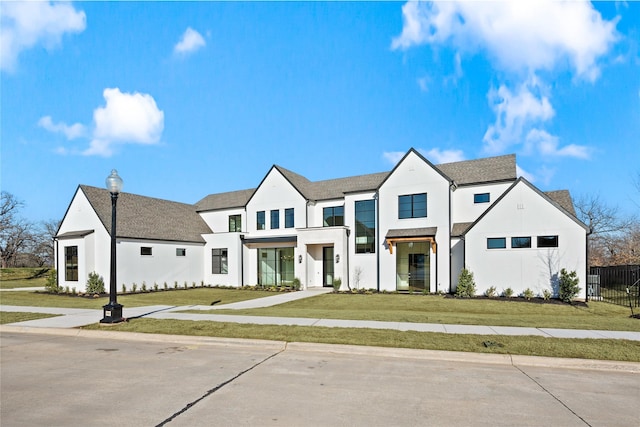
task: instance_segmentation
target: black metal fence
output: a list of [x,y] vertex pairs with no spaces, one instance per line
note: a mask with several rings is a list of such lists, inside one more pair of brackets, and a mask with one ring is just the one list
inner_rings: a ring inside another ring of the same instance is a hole
[[640,307],[640,265],[624,265],[625,266],[590,267],[590,273],[588,279],[588,298],[592,300],[600,300],[614,304],[627,306]]

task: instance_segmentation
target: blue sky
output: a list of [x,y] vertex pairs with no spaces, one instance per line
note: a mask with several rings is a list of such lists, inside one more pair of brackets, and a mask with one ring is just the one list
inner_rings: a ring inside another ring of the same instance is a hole
[[32,221],[61,219],[79,183],[101,187],[113,167],[124,179],[124,191],[193,204],[207,194],[256,187],[274,163],[316,180],[335,178],[390,170],[401,155],[413,146],[435,163],[516,153],[519,172],[543,190],[569,189],[575,198],[593,193],[630,215],[639,210],[640,196],[633,183],[640,171],[640,2],[566,3],[541,1],[533,2],[404,3],[398,2],[277,2],[147,2],[1,3],[1,187],[25,202],[24,215]]

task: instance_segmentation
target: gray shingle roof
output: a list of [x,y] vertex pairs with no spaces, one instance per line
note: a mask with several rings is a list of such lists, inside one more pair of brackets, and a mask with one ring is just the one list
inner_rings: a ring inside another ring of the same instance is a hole
[[[389,175],[392,172],[384,172],[333,179],[312,182],[303,176],[280,166],[275,167],[307,200],[326,200],[343,198],[346,193],[369,191],[375,191]],[[513,180],[517,178],[516,173],[515,154],[436,165],[439,170],[460,185],[496,181]],[[244,207],[256,189],[251,189],[224,193],[212,194],[195,203],[197,210],[202,211],[240,207]]]
[[474,222],[465,222],[463,223],[454,223],[452,227],[451,236],[454,237],[462,236],[466,231],[473,223]]
[[515,154],[509,154],[509,155],[462,161],[437,165],[436,167],[452,179],[459,185],[487,182],[509,180],[513,180],[517,179]]
[[425,227],[423,228],[395,229],[389,229],[386,234],[385,239],[394,238],[417,237],[431,236],[435,236],[437,231],[437,227]]
[[548,197],[570,213],[574,216],[576,216],[576,214],[572,200],[572,199],[568,190],[558,190],[554,191],[544,192]]
[[[213,232],[197,213],[194,205],[186,204],[143,196],[127,193],[120,193],[117,202],[117,228],[116,233],[118,237],[172,241],[192,242],[205,243],[201,234],[209,234]],[[108,190],[89,186],[81,185],[80,189],[86,196],[109,234],[111,231],[111,198]]]
[[255,192],[255,189],[248,189],[246,190],[242,190],[223,193],[213,194],[207,196],[196,203],[195,205],[197,212],[220,209],[244,207],[253,193]]

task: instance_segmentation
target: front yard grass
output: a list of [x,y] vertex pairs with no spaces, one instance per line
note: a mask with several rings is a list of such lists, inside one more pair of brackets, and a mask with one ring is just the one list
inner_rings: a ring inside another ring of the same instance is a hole
[[55,314],[38,313],[24,312],[4,312],[0,311],[0,324],[6,324],[25,321],[59,316]]
[[46,276],[49,269],[47,268],[4,268],[0,270],[0,289],[10,289],[26,287],[44,287],[46,283]]
[[548,328],[632,331],[640,331],[640,320],[631,318],[629,308],[602,302],[589,302],[587,307],[576,305],[544,303],[544,304],[512,300],[464,299],[448,298],[434,295],[380,294],[325,294],[271,307],[241,310],[190,311],[196,313],[203,313],[331,319],[367,320],[401,322],[531,327]]
[[[488,353],[531,355],[540,356],[640,362],[640,343],[636,341],[601,339],[570,339],[548,338],[536,336],[497,336],[469,335],[371,329],[361,329],[243,324],[202,321],[143,319],[136,319],[129,322],[110,326],[109,331],[119,331],[166,334],[273,340],[291,342],[305,342],[389,347]],[[104,330],[104,326],[96,323],[82,329]]]

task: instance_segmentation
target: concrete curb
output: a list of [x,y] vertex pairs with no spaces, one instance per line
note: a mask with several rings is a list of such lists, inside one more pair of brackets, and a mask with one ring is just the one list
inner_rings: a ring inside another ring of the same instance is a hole
[[640,363],[584,359],[564,358],[501,354],[474,353],[449,351],[395,348],[332,344],[308,343],[230,338],[153,334],[113,331],[103,331],[76,329],[48,328],[34,328],[22,326],[0,325],[0,333],[25,333],[47,335],[76,336],[80,338],[117,339],[131,341],[176,343],[186,345],[203,345],[268,349],[275,351],[320,352],[339,354],[375,356],[472,363],[551,368],[624,372],[640,374]]

